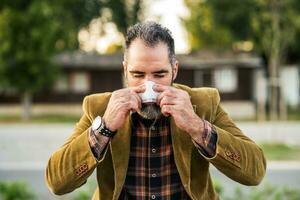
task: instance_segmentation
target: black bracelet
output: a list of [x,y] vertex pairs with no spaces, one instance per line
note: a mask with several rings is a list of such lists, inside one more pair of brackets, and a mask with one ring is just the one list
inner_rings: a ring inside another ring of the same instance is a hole
[[99,133],[104,136],[111,138],[113,138],[117,132],[118,131],[112,131],[106,128],[104,123],[102,123],[101,127],[98,129],[100,129]]

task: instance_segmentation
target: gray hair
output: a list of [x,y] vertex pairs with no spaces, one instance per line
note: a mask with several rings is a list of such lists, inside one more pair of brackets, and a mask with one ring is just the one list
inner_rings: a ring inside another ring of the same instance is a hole
[[176,61],[174,44],[174,40],[171,34],[170,30],[155,22],[146,22],[142,23],[138,23],[129,28],[126,35],[125,40],[125,46],[124,59],[126,62],[126,58],[128,54],[128,49],[129,49],[132,42],[137,38],[141,39],[146,45],[150,47],[154,47],[160,42],[162,42],[166,44],[168,48],[168,55],[170,63],[172,67],[174,66]]

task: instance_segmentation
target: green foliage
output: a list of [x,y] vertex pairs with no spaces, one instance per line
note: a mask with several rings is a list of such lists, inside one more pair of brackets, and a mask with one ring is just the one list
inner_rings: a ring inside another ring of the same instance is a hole
[[190,40],[189,42],[192,47],[192,50],[196,50],[204,48],[213,48],[217,49],[230,48],[235,41],[246,40],[250,38],[252,31],[249,25],[250,20],[252,11],[255,10],[255,6],[253,6],[253,0],[245,0],[241,1],[237,0],[224,0],[220,1],[216,0],[205,1],[199,0],[185,0],[185,3],[190,12],[190,17],[182,21],[186,28],[187,28]]
[[80,28],[88,24],[92,18],[99,16],[100,3],[96,0],[77,0],[75,1],[67,0],[56,1],[42,0],[20,1],[18,0],[8,0],[0,2],[0,85],[4,88],[10,88],[17,92],[25,92],[34,93],[39,91],[50,85],[54,80],[59,70],[51,64],[51,58],[53,54],[66,49],[74,49],[78,47],[77,34]]
[[267,184],[264,185],[259,187],[255,187],[251,189],[246,191],[241,189],[240,187],[236,187],[231,195],[225,195],[224,192],[225,187],[217,180],[213,180],[214,186],[215,191],[218,193],[221,198],[221,199],[228,200],[239,200],[237,199],[246,200],[296,200],[300,199],[300,190],[298,189],[292,189],[285,186],[278,186]]
[[1,88],[8,88],[21,93],[28,92],[32,94],[40,91],[51,84],[57,76],[58,69],[51,64],[51,57],[55,54],[65,50],[70,50],[78,48],[78,44],[77,35],[80,29],[87,26],[93,19],[101,16],[102,8],[110,9],[111,13],[111,17],[109,20],[115,23],[121,32],[125,32],[128,26],[138,21],[141,4],[140,0],[129,1],[121,0],[34,0],[27,1],[14,0],[2,0],[0,4],[0,84]]
[[[276,47],[280,51],[290,51],[286,52],[282,56],[290,57],[288,54],[292,52],[295,47],[298,47],[297,42],[300,39],[297,35],[300,29],[300,13],[299,15],[300,8],[298,0],[291,0],[281,1],[275,0],[271,1],[261,0],[255,0],[253,2],[256,9],[253,10],[252,15],[248,23],[253,31],[252,39],[256,44],[256,49],[261,52],[268,56],[269,56],[272,51],[272,48]],[[274,37],[276,40],[276,34],[278,34],[279,42],[279,46],[277,47],[272,44]],[[278,17],[279,23],[278,31],[276,29],[276,24],[274,24],[274,18]]]
[[212,7],[205,1],[201,1],[185,0],[186,5],[190,12],[190,18],[183,20],[185,26],[188,32],[189,43],[192,49],[192,50],[196,50],[207,47],[214,48],[225,48],[230,46],[232,41],[232,37],[229,32],[227,28],[223,26],[219,26],[218,22],[214,19],[214,11]]
[[23,121],[21,117],[18,115],[0,115],[0,124],[3,123],[7,124],[10,123],[37,123],[42,124],[61,123],[76,123],[80,117],[81,116],[74,115],[56,114],[57,115],[50,114],[52,115],[47,114],[44,114],[40,115],[33,115],[30,120],[26,121]]
[[36,199],[36,195],[28,189],[27,185],[25,183],[21,182],[14,182],[8,183],[0,182],[0,199],[7,200],[34,200]]
[[234,194],[231,196],[222,198],[225,200],[235,200],[239,199],[248,200],[296,200],[300,199],[300,190],[296,189],[291,189],[287,187],[280,187],[272,185],[267,184],[262,188],[261,189],[255,188],[253,189],[249,192],[244,192],[240,189],[236,187]]
[[285,144],[277,143],[266,143],[261,145],[260,145],[268,161],[269,160],[299,160],[300,158],[300,147],[294,146],[290,146]]
[[223,194],[224,190],[224,188],[221,183],[217,180],[213,180],[213,186],[215,190],[218,194]]
[[[298,107],[294,108],[288,108],[288,115],[289,113],[288,117],[288,120],[295,121],[299,121],[300,119],[300,105],[299,103]],[[300,87],[300,81],[299,83],[299,89]]]
[[279,15],[279,50],[284,52],[284,56],[288,58],[299,56],[300,48],[298,44],[300,40],[300,6],[298,0],[288,0],[284,1],[274,0],[270,1],[264,0],[221,0],[223,1],[215,0],[204,1],[202,0],[185,0],[185,3],[190,12],[190,16],[182,21],[187,30],[189,35],[189,42],[193,50],[197,50],[203,48],[231,48],[235,42],[244,41],[252,41],[256,50],[263,55],[269,56],[274,47],[273,40],[277,38],[276,28],[274,24],[274,16]]
[[115,23],[118,28],[119,31],[124,34],[126,33],[128,27],[136,23],[140,20],[140,12],[141,8],[142,0],[135,0],[131,1],[121,0],[109,0],[104,3],[104,6],[108,8],[110,10],[112,17],[111,15],[111,20]]
[[80,188],[80,190],[73,199],[76,200],[88,200],[92,199],[92,197],[96,187],[96,182],[92,180],[88,180],[86,184],[85,184],[83,188]]

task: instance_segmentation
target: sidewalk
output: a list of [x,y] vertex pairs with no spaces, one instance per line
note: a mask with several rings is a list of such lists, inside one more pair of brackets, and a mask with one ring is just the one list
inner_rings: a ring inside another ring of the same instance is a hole
[[[27,163],[34,163],[36,167],[41,165],[36,163],[45,163],[53,152],[59,148],[66,140],[70,135],[74,126],[73,124],[0,124],[0,138],[1,136],[0,145],[0,165],[5,165],[2,163],[12,163],[16,162]],[[245,134],[257,143],[268,142],[279,142],[300,146],[300,123],[289,122],[279,123],[271,123],[259,124],[251,122],[242,123],[238,123],[238,126],[243,130]],[[294,166],[292,163],[290,166]]]
[[[62,145],[70,135],[75,124],[0,124],[0,180],[5,181],[13,181],[22,180],[28,183],[38,194],[39,199],[47,200],[60,199],[66,199],[69,195],[59,198],[51,194],[47,188],[44,179],[45,168],[50,155]],[[238,123],[238,125],[250,138],[257,142],[268,142],[275,141],[285,142],[291,144],[300,145],[300,124],[288,122],[282,123],[272,123],[260,124],[249,122]],[[272,183],[281,185],[285,185],[292,188],[298,188],[300,181],[300,161],[267,161],[267,173],[262,184],[267,183]],[[211,169],[212,177],[215,178],[225,186],[227,193],[234,192],[234,188],[239,187],[249,191],[249,187],[243,186],[231,180],[217,170],[212,165]]]
[[272,122],[265,122],[261,123],[253,122],[237,122],[237,125],[243,132],[246,135],[256,142],[259,143],[273,142],[282,143],[293,145],[300,146],[300,121],[291,121],[293,122],[288,121],[284,122],[285,121],[276,121]]

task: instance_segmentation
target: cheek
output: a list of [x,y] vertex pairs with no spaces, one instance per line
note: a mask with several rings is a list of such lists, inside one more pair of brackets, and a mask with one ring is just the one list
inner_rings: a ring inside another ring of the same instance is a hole
[[155,82],[159,84],[165,85],[169,85],[168,86],[172,84],[172,75],[170,75],[161,79],[157,79]]
[[166,80],[162,80],[154,81],[159,84],[168,86],[171,85],[171,79],[164,79]]

